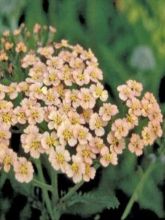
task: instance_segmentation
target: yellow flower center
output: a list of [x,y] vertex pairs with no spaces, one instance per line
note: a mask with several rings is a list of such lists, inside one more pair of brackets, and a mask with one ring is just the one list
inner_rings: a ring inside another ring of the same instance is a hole
[[78,173],[79,169],[78,164],[77,163],[73,163],[71,166],[71,168],[74,173]]
[[12,158],[8,155],[5,156],[3,161],[4,165],[10,165],[12,161]]
[[82,149],[82,156],[85,157],[90,157],[90,151],[88,149],[84,149],[83,151]]
[[84,139],[86,136],[86,132],[84,130],[80,130],[78,135],[80,139]]
[[28,173],[28,169],[26,165],[24,164],[23,163],[20,167],[19,172],[21,175],[27,175]]
[[6,123],[10,123],[12,119],[11,115],[9,114],[11,113],[3,113],[2,118],[3,122]]
[[46,142],[49,146],[49,147],[57,145],[58,141],[53,137],[49,136],[49,138],[48,136]]
[[64,155],[61,153],[57,153],[56,156],[56,160],[57,160],[59,164],[63,164],[65,160]]
[[67,129],[66,128],[63,132],[64,139],[67,140],[71,139],[73,135],[71,131]]
[[95,123],[95,127],[98,129],[102,127],[103,126],[102,121],[100,118],[98,118]]
[[40,148],[40,142],[36,140],[34,140],[33,142],[32,140],[31,147],[32,149],[37,150]]
[[6,137],[6,135],[4,131],[0,131],[0,139],[2,139]]

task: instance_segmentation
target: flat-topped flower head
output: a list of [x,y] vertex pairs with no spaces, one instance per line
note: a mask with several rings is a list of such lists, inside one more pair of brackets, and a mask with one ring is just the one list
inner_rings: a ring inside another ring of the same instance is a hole
[[[59,42],[52,42],[56,31],[53,27],[49,27],[36,24],[31,33],[24,24],[14,31],[6,31],[1,39],[0,59],[0,63],[3,68],[0,74],[3,83],[0,84],[0,164],[7,173],[13,165],[16,179],[21,182],[28,182],[32,180],[34,171],[31,162],[28,162],[26,158],[33,161],[43,159],[45,153],[51,165],[56,171],[64,173],[76,183],[82,181],[88,181],[94,178],[96,171],[95,164],[99,163],[104,167],[117,164],[119,154],[122,154],[129,139],[128,150],[138,156],[142,154],[144,146],[153,144],[155,140],[163,135],[161,125],[163,118],[160,107],[152,93],[146,92],[142,97],[142,92],[143,88],[142,84],[134,80],[127,80],[125,84],[118,86],[119,97],[123,102],[120,110],[116,105],[109,102],[108,93],[103,84],[103,72],[99,67],[98,60],[90,49],[86,50],[79,45],[70,45],[68,41],[64,39]],[[13,151],[11,138],[14,132],[20,134],[20,143],[17,152]],[[42,36],[43,32],[46,35],[47,43]],[[20,158],[20,154],[26,156]],[[140,127],[145,124],[144,128]],[[117,117],[118,112],[120,116]]]

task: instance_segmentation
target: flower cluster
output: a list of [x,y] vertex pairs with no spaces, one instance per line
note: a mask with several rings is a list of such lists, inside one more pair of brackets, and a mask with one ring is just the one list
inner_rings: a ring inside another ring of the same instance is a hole
[[[28,182],[32,180],[34,171],[32,163],[33,159],[40,159],[41,154],[46,154],[51,165],[55,170],[64,173],[76,183],[82,180],[87,181],[94,178],[96,171],[95,164],[99,162],[102,166],[106,167],[110,164],[115,165],[118,163],[118,154],[121,154],[126,146],[126,137],[131,134],[130,142],[128,146],[129,150],[137,155],[141,155],[145,146],[153,144],[157,137],[162,135],[161,125],[162,117],[159,106],[151,93],[147,92],[141,100],[137,98],[141,96],[142,88],[142,84],[135,81],[128,80],[125,85],[118,86],[119,96],[125,102],[129,112],[125,118],[115,118],[119,111],[116,105],[107,101],[108,97],[108,93],[102,84],[103,74],[98,65],[97,59],[89,48],[88,52],[78,45],[74,46],[68,44],[67,40],[63,40],[59,43],[53,43],[46,46],[38,46],[37,50],[31,50],[27,52],[26,45],[20,42],[16,45],[16,52],[26,52],[22,58],[20,64],[22,73],[26,76],[25,81],[13,82],[8,85],[0,84],[0,163],[3,167],[5,172],[9,172],[10,168],[13,167],[16,179],[21,182]],[[14,152],[10,143],[10,139],[12,134],[13,126],[15,126],[21,130],[21,144],[24,154],[20,156]],[[144,127],[141,134],[132,133],[139,122],[139,117],[149,117],[148,127]],[[39,31],[40,26],[35,26],[35,32]],[[0,61],[5,61],[2,57],[2,51],[0,57]],[[31,155],[27,159],[27,155]]]

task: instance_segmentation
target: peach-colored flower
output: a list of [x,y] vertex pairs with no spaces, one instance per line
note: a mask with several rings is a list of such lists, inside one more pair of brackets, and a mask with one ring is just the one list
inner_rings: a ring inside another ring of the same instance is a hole
[[82,115],[79,114],[75,111],[69,111],[67,114],[67,116],[72,125],[76,125],[85,124],[85,121]]
[[84,73],[87,73],[90,77],[90,79],[91,81],[96,83],[103,79],[103,74],[101,70],[95,66],[91,66],[93,65],[89,66],[85,69]]
[[119,92],[119,98],[124,101],[127,101],[125,100],[129,99],[133,97],[133,93],[131,89],[131,88],[126,85],[121,85],[117,87],[117,89]]
[[29,93],[27,93],[29,89],[29,84],[25,81],[21,81],[23,82],[18,83],[18,91],[19,93],[22,92],[26,94],[26,95]]
[[88,72],[83,72],[83,69],[77,69],[73,71],[73,79],[74,79],[76,84],[80,86],[87,85],[89,83],[90,79],[89,74],[86,73]]
[[10,132],[8,127],[3,125],[4,124],[0,124],[0,143],[4,143],[2,144],[6,145],[6,148],[9,144],[9,143],[11,136],[11,132]]
[[103,121],[100,116],[96,113],[94,113],[91,117],[89,122],[89,126],[91,130],[94,130],[96,135],[99,136],[103,136],[105,132],[104,128],[102,127],[105,127],[107,124],[107,122]]
[[43,78],[46,71],[47,71],[46,66],[45,64],[39,61],[40,62],[36,62],[34,66],[30,68],[29,72],[28,74],[30,78],[27,78],[26,81],[29,82],[33,82],[31,83],[38,82],[43,82]]
[[16,123],[16,118],[14,114],[13,113],[13,109],[10,109],[8,112],[5,108],[5,111],[1,112],[0,117],[0,123],[3,123],[5,126],[10,127],[11,125],[15,125]]
[[112,116],[116,115],[118,113],[118,109],[116,105],[113,105],[109,103],[104,103],[103,106],[101,106],[99,110],[99,114],[101,117],[103,121],[110,121]]
[[127,114],[125,119],[128,126],[128,129],[132,129],[136,126],[138,125],[138,117],[136,115],[132,114],[128,113],[130,114]]
[[112,128],[111,128],[114,133],[115,137],[119,139],[123,138],[121,137],[126,137],[128,133],[129,129],[128,125],[125,119],[116,119],[112,125]]
[[50,88],[48,89],[45,87],[43,87],[42,90],[43,95],[42,102],[43,100],[45,104],[48,105],[53,105],[58,106],[60,103],[60,99],[58,98],[58,94],[55,90],[54,88]]
[[48,123],[48,128],[52,130],[52,129],[56,129],[57,130],[59,126],[60,126],[62,122],[66,120],[66,116],[62,111],[58,110],[59,111],[51,111],[49,115],[48,114],[48,118],[50,121]]
[[0,85],[0,100],[3,100],[5,98],[6,86],[5,86],[1,84]]
[[30,153],[31,157],[35,158],[39,158],[41,153],[43,153],[43,150],[41,142],[42,136],[42,135],[36,132],[37,133],[22,134],[21,136],[21,140],[22,146],[25,152],[26,153]]
[[42,107],[38,107],[38,106],[36,107],[31,107],[31,108],[26,110],[27,120],[28,118],[28,123],[31,124],[41,123],[44,119],[44,111]]
[[22,182],[28,183],[33,179],[33,175],[34,171],[32,164],[29,160],[28,162],[27,159],[23,157],[19,157],[17,161],[14,162],[14,167],[15,177],[19,182],[24,183]]
[[7,61],[9,58],[6,53],[7,52],[5,52],[2,50],[0,50],[0,61]]
[[96,173],[96,169],[93,167],[91,167],[91,165],[87,163],[85,163],[85,170],[83,176],[83,180],[86,182],[88,182],[92,179],[94,179]]
[[143,89],[143,88],[142,84],[134,80],[129,80],[126,82],[128,86],[132,91],[133,92],[133,96],[138,96],[136,97],[140,96]]
[[53,72],[53,69],[61,69],[63,67],[63,63],[64,63],[63,59],[57,56],[53,56],[51,57],[48,59],[47,59],[46,63],[48,66],[48,71],[50,67]]
[[135,155],[140,156],[143,152],[144,145],[143,141],[138,134],[132,134],[131,138],[130,139],[130,143],[128,144],[128,148],[131,152],[137,154]]
[[39,54],[47,58],[51,57],[53,55],[54,51],[53,47],[49,46],[45,46],[47,47],[40,47],[37,51]]
[[85,166],[82,160],[79,156],[75,155],[73,155],[72,158],[72,164],[68,166],[67,165],[66,173],[68,176],[68,177],[72,178],[74,183],[77,183],[81,181],[82,179],[82,177],[85,172]]
[[154,121],[150,121],[148,125],[149,130],[151,130],[151,134],[152,132],[155,136],[160,138],[161,136],[162,138],[163,132],[163,131],[161,127],[159,122]]
[[144,145],[152,145],[153,144],[155,140],[155,136],[152,129],[148,127],[144,127],[141,133],[143,142],[144,142]]
[[18,53],[23,52],[24,54],[27,50],[27,48],[24,42],[21,41],[17,43],[15,51]]
[[4,171],[8,173],[10,171],[11,167],[15,161],[16,159],[16,154],[12,149],[6,148],[2,154],[0,154],[0,164],[3,164]]
[[14,44],[10,42],[6,41],[4,45],[5,50],[9,50],[13,48]]
[[88,143],[89,140],[90,142],[91,136],[91,135],[88,128],[85,127],[81,125],[77,124],[74,128],[76,129],[73,131],[79,142],[79,143],[83,145]]
[[91,109],[83,109],[82,114],[80,115],[82,115],[85,122],[88,123],[89,123],[89,121],[93,113],[93,110]]
[[[78,55],[76,51],[73,52],[74,55],[71,57],[70,62],[71,63],[69,63],[71,67],[75,70],[77,70],[74,72],[76,73],[76,71],[82,70],[85,68],[85,62],[84,64],[83,59],[80,58],[82,57],[77,57]],[[74,78],[74,73],[73,76]]]
[[141,114],[141,103],[137,98],[133,98],[128,100],[127,100],[126,104],[129,108],[129,114],[133,114],[137,116],[140,116]]
[[107,141],[110,145],[110,150],[111,152],[115,152],[116,154],[120,154],[124,151],[122,150],[125,149],[125,142],[124,138],[119,138],[121,139],[116,138],[116,137],[113,132],[109,132],[108,136],[107,137]]
[[30,53],[28,54],[26,54],[21,61],[21,66],[24,68],[26,68],[33,65],[39,61],[39,58],[35,56],[37,55]]
[[161,111],[157,103],[153,104],[148,113],[147,117],[148,117],[150,121],[157,123],[158,121],[159,123],[163,122],[163,117],[161,113]]
[[43,85],[41,82],[37,82],[32,84],[31,84],[28,89],[29,91],[28,95],[30,99],[43,99],[43,93],[42,89]]
[[27,120],[27,118],[25,112],[23,108],[19,106],[17,106],[14,110],[13,112],[16,117],[16,123],[23,124],[25,124]]
[[18,95],[18,84],[16,83],[11,83],[10,85],[6,87],[6,92],[11,100],[15,99]]
[[27,134],[34,134],[39,132],[39,127],[38,127],[35,125],[30,125],[24,129],[24,133]]
[[82,108],[87,109],[92,109],[95,105],[96,101],[94,97],[93,97],[90,89],[85,88],[81,88],[81,89],[78,95],[80,100],[80,104]]
[[70,154],[68,150],[67,150],[62,146],[57,146],[55,150],[52,149],[49,155],[49,160],[54,169],[58,171],[59,170],[63,171],[61,172],[66,172],[66,169],[71,158],[70,159]]
[[45,72],[43,81],[46,86],[51,86],[49,85],[58,86],[60,84],[60,80],[57,73],[59,71],[53,67],[48,67],[47,70],[49,71]]
[[88,144],[84,145],[79,144],[76,148],[77,154],[78,156],[82,158],[82,162],[83,161],[86,163],[91,164],[93,163],[93,159],[97,158],[96,157],[96,156],[93,152],[89,145]]
[[47,150],[45,151],[49,153],[52,148],[57,148],[55,147],[59,145],[59,141],[57,137],[57,134],[54,132],[49,133],[49,131],[48,133],[47,131],[42,134],[41,142],[43,149]]
[[93,153],[96,154],[100,153],[103,147],[105,147],[105,142],[104,144],[103,139],[96,136],[97,137],[92,137],[92,138],[89,143],[90,146]]
[[0,112],[5,112],[10,111],[13,107],[13,103],[9,101],[4,100],[0,100]]
[[77,137],[76,139],[75,135],[73,131],[74,131],[74,126],[68,121],[64,121],[59,127],[57,131],[57,135],[59,139],[60,143],[60,144],[66,146],[64,145],[68,144],[72,147],[76,145],[77,141]]
[[63,65],[63,67],[57,72],[59,79],[63,81],[66,86],[71,86],[73,82],[72,69],[67,65]]
[[110,164],[115,165],[117,165],[118,161],[117,154],[113,152],[110,152],[108,148],[109,147],[104,147],[101,151],[101,155],[100,162],[102,166],[106,167]]
[[108,99],[108,92],[105,90],[104,89],[103,85],[101,83],[97,83],[97,85],[93,84],[90,86],[91,92],[96,100],[98,97],[100,100],[104,102],[105,101]]
[[80,99],[79,101],[78,95],[79,91],[74,89],[73,90],[69,90],[69,89],[65,91],[65,99],[66,103],[71,103],[72,106],[74,106],[72,107],[76,109],[80,104]]

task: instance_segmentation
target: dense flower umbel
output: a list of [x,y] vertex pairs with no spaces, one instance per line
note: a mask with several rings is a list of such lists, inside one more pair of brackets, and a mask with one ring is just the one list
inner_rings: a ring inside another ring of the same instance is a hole
[[[9,39],[10,33],[6,32],[1,40],[3,48],[0,52],[0,61],[4,64],[9,64],[10,55],[10,51],[13,50],[20,56],[20,64],[21,73],[25,76],[23,81],[13,82],[8,85],[0,84],[0,163],[6,173],[9,171],[13,165],[16,179],[21,182],[28,182],[32,180],[34,172],[32,162],[21,156],[12,150],[12,146],[10,146],[10,141],[13,125],[22,130],[21,137],[21,145],[25,155],[28,154],[29,160],[33,158],[39,159],[42,154],[48,155],[48,159],[53,168],[58,171],[63,173],[72,178],[74,182],[78,182],[82,180],[87,181],[94,178],[96,170],[94,165],[96,161],[106,168],[109,164],[116,165],[118,162],[118,154],[121,154],[126,147],[126,138],[131,138],[127,148],[138,156],[142,154],[144,148],[148,145],[152,145],[157,138],[162,136],[161,124],[163,119],[158,103],[152,94],[148,92],[140,99],[143,87],[142,84],[133,80],[128,80],[125,84],[118,87],[119,95],[120,99],[125,102],[129,113],[123,118],[117,118],[116,116],[119,112],[117,105],[108,102],[108,93],[104,88],[102,83],[103,75],[101,70],[99,69],[97,60],[91,50],[86,51],[79,45],[73,46],[68,44],[67,40],[63,40],[59,43],[53,43],[46,46],[40,45],[36,51],[29,49],[25,42],[19,40],[18,36],[22,29],[14,34],[18,41],[14,45]],[[135,129],[138,125],[141,119],[148,117],[149,123],[137,135]],[[34,28],[34,35],[41,31],[41,27],[37,24]],[[50,27],[51,33],[55,32],[55,28]]]

